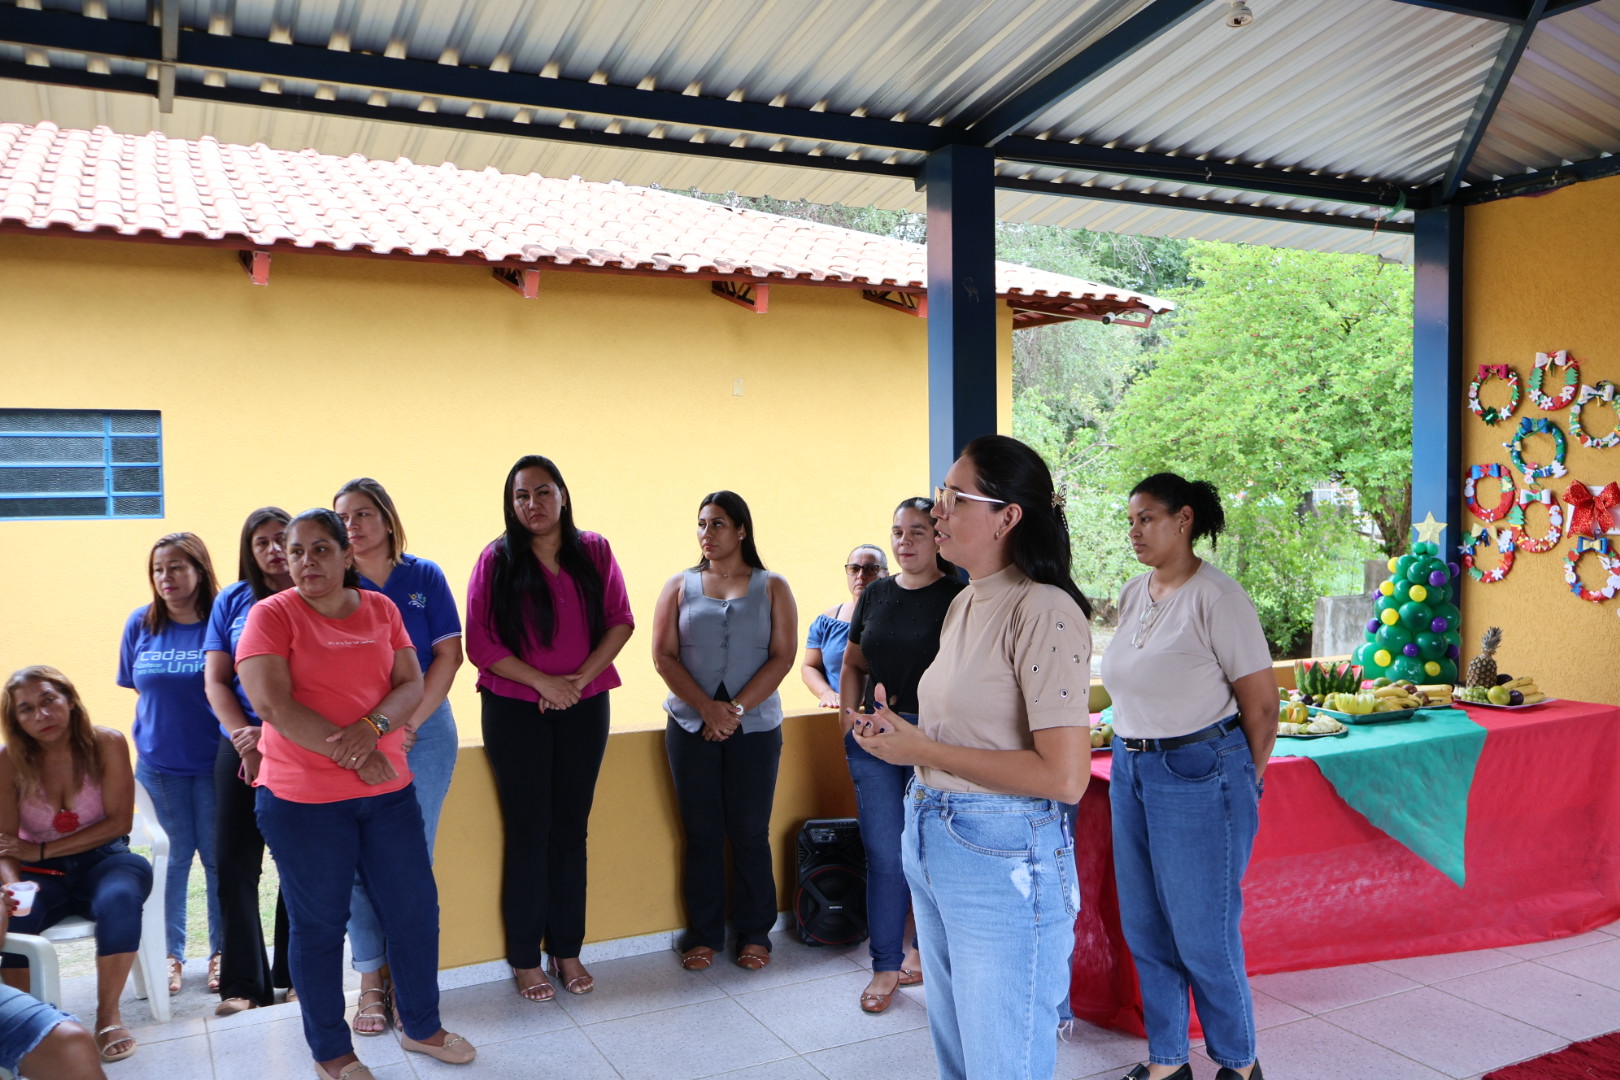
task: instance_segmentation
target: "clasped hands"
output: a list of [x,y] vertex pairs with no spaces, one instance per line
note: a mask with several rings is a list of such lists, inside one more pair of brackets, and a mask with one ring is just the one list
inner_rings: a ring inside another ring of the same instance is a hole
[[332,760],[342,768],[354,771],[367,785],[376,785],[395,779],[398,775],[391,763],[379,749],[380,737],[371,723],[361,720],[341,728],[324,740],[333,748],[328,752]]
[[886,691],[881,683],[874,687],[875,711],[868,713],[845,710],[849,730],[859,747],[880,760],[897,765],[913,765],[921,763],[921,756],[930,740],[918,730],[917,726],[895,718],[887,706]]
[[571,707],[581,699],[581,691],[586,681],[582,673],[578,671],[564,676],[552,676],[541,673],[533,687],[540,696],[537,704],[539,711],[562,710]]

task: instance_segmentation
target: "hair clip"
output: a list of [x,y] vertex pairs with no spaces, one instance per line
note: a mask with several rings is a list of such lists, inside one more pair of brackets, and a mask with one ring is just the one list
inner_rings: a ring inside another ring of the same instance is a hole
[[1051,506],[1056,509],[1063,510],[1066,506],[1066,494],[1060,490],[1055,488],[1051,497]]

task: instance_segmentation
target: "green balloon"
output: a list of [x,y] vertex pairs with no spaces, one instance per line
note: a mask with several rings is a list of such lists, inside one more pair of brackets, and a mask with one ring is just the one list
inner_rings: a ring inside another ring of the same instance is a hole
[[1386,670],[1391,678],[1422,682],[1426,681],[1426,674],[1423,668],[1423,661],[1417,658],[1401,655],[1395,657]]
[[1403,578],[1395,582],[1392,597],[1398,603],[1405,603],[1409,598],[1410,590],[1413,584],[1411,581]]
[[1404,577],[1412,564],[1413,561],[1417,556],[1410,554],[1398,557],[1394,574],[1397,577]]
[[1416,631],[1421,629],[1425,629],[1433,617],[1427,604],[1409,601],[1399,607],[1399,616],[1401,623],[1410,630]]
[[1457,664],[1448,658],[1442,658],[1437,661],[1441,667],[1441,672],[1436,681],[1446,683],[1455,683],[1458,676]]
[[1393,654],[1399,654],[1402,648],[1413,640],[1413,632],[1406,627],[1398,623],[1393,625],[1383,625],[1376,631],[1374,636],[1377,643],[1388,650]]
[[1375,613],[1380,613],[1387,609],[1398,608],[1402,602],[1393,596],[1384,596],[1380,595],[1375,603]]
[[1429,631],[1422,631],[1415,635],[1414,641],[1419,650],[1420,658],[1424,660],[1438,660],[1446,653],[1447,643],[1443,636]]

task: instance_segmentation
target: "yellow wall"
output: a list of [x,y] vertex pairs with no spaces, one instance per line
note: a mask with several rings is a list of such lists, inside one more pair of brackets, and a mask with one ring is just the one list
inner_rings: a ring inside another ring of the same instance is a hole
[[[571,488],[579,525],[608,536],[624,571],[640,628],[619,665],[626,686],[615,696],[615,730],[662,725],[663,688],[647,661],[653,601],[667,576],[696,561],[696,501],[710,489],[734,488],[751,503],[761,557],[790,581],[800,606],[801,636],[814,614],[846,596],[842,563],[857,542],[885,543],[892,506],[927,488],[926,322],[863,301],[856,290],[775,286],[766,316],[711,297],[708,282],[547,272],[538,299],[526,302],[478,268],[310,255],[276,255],[269,287],[251,287],[231,252],[82,239],[0,236],[0,404],[13,407],[150,409],[162,411],[167,515],[163,520],[0,522],[8,628],[0,644],[0,669],[48,661],[76,678],[97,721],[126,727],[134,696],[112,685],[123,617],[150,598],[143,566],[151,542],[169,530],[194,530],[208,542],[222,583],[235,579],[238,529],[248,510],[269,502],[293,511],[324,504],[343,480],[369,474],[389,487],[407,524],[412,551],[439,562],[459,598],[478,551],[501,530],[501,484],[513,459],[534,451],[554,458]],[[468,668],[451,695],[464,738],[477,735],[478,712]],[[1003,426],[1010,426],[1011,315],[1003,308],[1000,358]],[[795,673],[783,686],[789,707],[814,705]]]
[[[1572,478],[1595,490],[1620,478],[1620,447],[1599,450],[1580,446],[1569,434],[1569,409],[1546,414],[1529,401],[1528,382],[1536,353],[1566,349],[1580,361],[1582,382],[1590,386],[1603,378],[1620,384],[1620,329],[1615,297],[1620,288],[1620,177],[1579,184],[1537,197],[1509,199],[1470,208],[1465,221],[1463,380],[1471,380],[1479,364],[1510,364],[1527,390],[1515,415],[1493,427],[1463,409],[1463,472],[1474,464],[1511,464],[1504,446],[1524,417],[1553,419],[1568,438],[1568,476],[1538,481],[1560,498]],[[1513,569],[1502,582],[1483,584],[1464,579],[1464,663],[1479,652],[1479,637],[1487,626],[1501,626],[1505,640],[1497,656],[1500,671],[1533,676],[1548,695],[1620,704],[1620,598],[1600,603],[1584,602],[1570,592],[1563,577],[1564,556],[1575,544],[1568,538],[1544,555],[1518,551]],[[1588,405],[1581,414],[1586,427],[1597,435],[1611,430],[1615,415],[1611,408]],[[1524,440],[1524,457],[1545,463],[1552,454],[1552,437],[1539,434]],[[1462,506],[1451,517],[1446,539],[1452,544],[1479,522]],[[1584,556],[1578,569],[1586,585],[1602,587],[1605,576],[1594,555]],[[1501,380],[1491,379],[1480,392],[1484,405],[1506,405],[1510,395]],[[1529,511],[1528,531],[1535,537],[1546,533],[1546,511],[1539,507]],[[1562,385],[1560,369],[1553,369],[1542,390],[1554,395]],[[1480,545],[1480,566],[1497,566],[1498,555]],[[1484,484],[1480,504],[1492,507],[1498,488]],[[1620,550],[1620,534],[1610,540]]]
[[[477,552],[501,529],[501,485],[512,460],[528,451],[548,454],[566,474],[581,526],[607,535],[624,570],[640,631],[621,658],[613,728],[592,822],[591,941],[677,928],[679,835],[662,740],[664,690],[647,660],[653,602],[667,576],[697,559],[693,523],[702,493],[729,486],[751,502],[762,558],[788,578],[800,603],[800,639],[814,614],[845,596],[844,557],[857,542],[886,543],[891,508],[928,487],[925,322],[864,302],[854,290],[775,286],[764,317],[711,297],[705,281],[546,273],[538,300],[523,301],[477,268],[278,254],[268,289],[250,286],[231,252],[90,240],[0,236],[0,407],[161,410],[167,511],[164,520],[0,522],[7,627],[0,641],[0,675],[28,663],[50,662],[75,678],[96,721],[128,730],[134,695],[113,685],[119,631],[128,612],[149,599],[144,556],[161,533],[194,530],[208,542],[222,582],[234,580],[239,524],[251,508],[273,502],[293,511],[326,504],[340,482],[367,473],[387,485],[405,518],[413,551],[440,563],[459,598]],[[499,822],[483,750],[467,744],[440,826],[438,879],[461,884],[447,896],[442,961],[448,967],[499,957]],[[790,895],[794,834],[804,818],[853,814],[853,798],[831,714],[818,712],[795,672],[782,687],[789,719],[773,824],[783,904]],[[478,739],[472,669],[464,668],[451,697],[465,743]],[[999,342],[1001,428],[1010,428],[1011,316],[1003,309]]]

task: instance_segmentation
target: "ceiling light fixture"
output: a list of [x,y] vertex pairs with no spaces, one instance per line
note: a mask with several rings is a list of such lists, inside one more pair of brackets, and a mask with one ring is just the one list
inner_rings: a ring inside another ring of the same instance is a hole
[[1227,27],[1237,29],[1248,27],[1255,21],[1255,16],[1247,4],[1241,0],[1231,0],[1230,9],[1224,21]]

